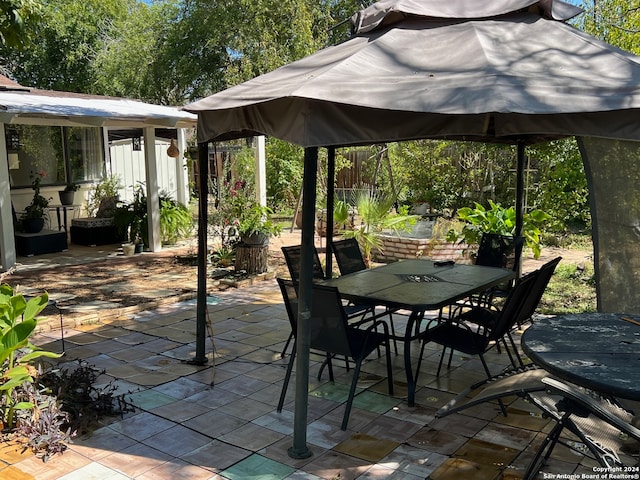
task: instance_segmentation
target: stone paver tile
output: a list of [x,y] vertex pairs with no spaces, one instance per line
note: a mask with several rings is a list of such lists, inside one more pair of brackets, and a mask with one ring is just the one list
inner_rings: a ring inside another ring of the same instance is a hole
[[144,473],[153,469],[172,459],[173,457],[143,444],[137,444],[120,452],[114,453],[102,459],[100,463],[105,466],[122,473],[132,478],[136,478]]
[[251,455],[251,451],[217,440],[215,440],[183,456],[182,460],[209,470],[213,472],[219,472],[245,458]]
[[211,411],[211,409],[203,405],[198,404],[194,402],[190,402],[183,400],[179,400],[181,401],[173,402],[150,409],[150,412],[154,414],[175,422],[180,423],[197,416]]
[[243,420],[216,410],[212,410],[208,412],[192,418],[186,421],[182,422],[185,426],[213,438],[217,438],[227,433],[234,431],[247,423]]
[[94,462],[89,464],[65,475],[59,478],[58,480],[130,480],[130,478],[126,475],[101,464]]
[[119,350],[111,352],[109,356],[125,362],[134,362],[138,360],[144,359],[150,356],[150,352],[139,347],[127,347],[124,345],[120,344],[122,348]]
[[335,446],[333,450],[340,452],[375,463],[379,462],[383,458],[398,447],[400,443],[383,438],[379,438],[369,435],[361,433],[356,433],[346,440]]
[[150,389],[134,393],[128,394],[125,397],[126,400],[141,409],[148,411],[164,405],[173,403],[177,400],[175,398],[167,395],[161,394]]
[[51,457],[46,463],[40,458],[33,456],[14,465],[21,470],[32,475],[39,480],[56,480],[62,476],[74,471],[90,463],[90,459],[72,450],[68,449],[62,455],[58,454]]
[[163,480],[172,479],[206,480],[211,479],[212,473],[211,471],[196,465],[194,465],[184,461],[176,459],[162,464],[137,477],[136,480]]
[[269,472],[269,478],[276,480],[288,478],[295,470],[294,468],[257,454],[253,454],[227,469],[221,472],[222,477],[232,480],[242,480],[250,478],[258,478],[264,475],[264,472]]
[[185,454],[203,446],[213,439],[181,425],[177,425],[173,427],[143,440],[143,443],[161,451],[176,457],[180,457]]
[[86,457],[96,461],[115,452],[123,450],[135,444],[137,440],[118,432],[107,426],[101,428],[86,436],[74,439],[74,443],[69,445],[70,449]]
[[459,458],[449,458],[432,473],[429,478],[432,480],[458,480],[462,479],[469,480],[483,480],[496,478],[500,472],[500,468],[475,463]]
[[3,480],[37,480],[33,475],[27,473],[12,465],[4,468],[0,468],[0,477]]
[[180,376],[179,375],[171,373],[159,371],[152,371],[133,376],[128,378],[127,380],[133,383],[143,386],[158,386],[176,379]]
[[122,305],[118,303],[96,300],[95,301],[87,302],[69,306],[67,308],[70,312],[79,313],[83,313],[94,312],[102,310],[116,309],[121,307]]
[[425,479],[448,458],[447,456],[412,447],[405,445],[401,445],[379,462],[380,465],[392,467],[395,471],[415,476],[421,479]]
[[113,424],[109,427],[115,431],[123,434],[135,440],[140,441],[174,426],[174,423],[161,417],[145,412],[139,414]]
[[207,386],[199,382],[184,378],[181,378],[153,388],[153,390],[179,399],[183,399],[191,396],[206,389]]
[[0,443],[0,461],[10,465],[16,463],[34,455],[29,449],[24,450],[24,445],[14,440],[10,441]]
[[219,411],[223,412],[248,421],[253,420],[274,410],[273,406],[268,405],[249,398],[240,398],[238,401],[219,407]]
[[269,429],[249,423],[242,426],[220,437],[220,440],[241,447],[255,451],[265,447],[281,439],[284,435]]
[[312,461],[305,465],[304,471],[323,478],[340,478],[340,480],[353,480],[357,478],[371,467],[371,462],[340,453],[329,450],[319,455],[313,457]]

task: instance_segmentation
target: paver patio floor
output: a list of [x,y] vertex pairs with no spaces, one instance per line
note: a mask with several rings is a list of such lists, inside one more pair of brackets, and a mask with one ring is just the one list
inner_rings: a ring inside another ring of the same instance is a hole
[[[289,334],[289,325],[277,285],[272,278],[246,287],[218,292],[207,304],[215,338],[207,340],[208,366],[190,365],[195,353],[196,300],[178,302],[135,314],[125,320],[101,322],[65,330],[65,363],[80,359],[107,371],[100,381],[112,381],[137,409],[97,429],[89,436],[74,439],[68,450],[46,462],[6,445],[0,455],[0,479],[150,479],[389,479],[420,480],[520,478],[549,425],[521,400],[508,404],[509,416],[503,417],[497,404],[485,404],[443,419],[434,419],[434,413],[464,388],[484,377],[478,359],[454,354],[452,368],[435,377],[440,351],[427,347],[418,383],[415,408],[406,407],[403,355],[393,356],[394,379],[398,388],[395,397],[386,396],[384,355],[379,359],[374,355],[364,364],[359,384],[364,393],[356,397],[347,430],[340,431],[346,389],[352,377],[341,362],[335,362],[336,382],[316,378],[320,359],[312,356],[307,435],[307,443],[313,455],[303,460],[290,458],[286,450],[292,445],[295,379],[291,382],[283,412],[275,412],[288,358],[279,355]],[[592,473],[593,462],[559,445],[543,471],[555,474]],[[49,350],[61,351],[60,331],[38,333],[36,343]],[[508,364],[507,356],[494,351],[486,355],[490,367],[496,374]],[[398,315],[396,325],[404,323]]]

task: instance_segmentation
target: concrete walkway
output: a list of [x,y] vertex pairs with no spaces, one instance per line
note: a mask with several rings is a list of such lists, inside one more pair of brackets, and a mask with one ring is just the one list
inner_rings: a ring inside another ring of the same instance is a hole
[[[67,451],[45,462],[8,444],[0,453],[0,479],[112,479],[232,479],[404,479],[519,479],[550,425],[521,400],[509,404],[509,416],[504,418],[496,404],[486,404],[438,421],[433,414],[454,396],[484,376],[478,359],[454,354],[452,368],[435,377],[440,351],[427,347],[418,384],[415,408],[406,407],[402,351],[393,361],[396,396],[387,396],[384,359],[373,356],[364,365],[359,381],[360,394],[356,398],[347,431],[339,430],[351,374],[337,363],[335,383],[316,379],[320,359],[312,357],[307,442],[313,456],[304,460],[294,460],[286,453],[292,442],[295,380],[291,382],[284,411],[275,412],[288,358],[279,357],[290,328],[275,280],[266,280],[250,286],[218,292],[211,296],[207,307],[215,338],[206,340],[209,364],[200,368],[187,362],[195,356],[195,300],[180,301],[118,319],[106,318],[91,324],[65,330],[65,354],[63,364],[72,365],[77,358],[106,371],[99,382],[113,382],[136,408],[134,413],[115,419],[87,437],[76,438]],[[558,445],[544,471],[555,474],[591,474],[593,463],[568,449]],[[60,330],[40,333],[34,341],[47,350],[61,351]],[[498,374],[509,362],[505,354],[492,352],[486,356],[492,371]],[[404,324],[400,315],[394,317],[396,326]]]

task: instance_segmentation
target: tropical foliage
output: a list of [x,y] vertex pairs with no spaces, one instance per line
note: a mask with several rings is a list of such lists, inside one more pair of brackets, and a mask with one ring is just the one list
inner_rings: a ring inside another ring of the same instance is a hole
[[35,407],[34,403],[22,400],[14,391],[25,383],[33,383],[37,371],[32,362],[41,357],[57,358],[61,355],[41,350],[31,343],[30,338],[35,331],[38,322],[37,317],[48,304],[48,295],[44,293],[27,301],[22,294],[16,294],[10,285],[2,284],[0,288],[0,417],[2,429],[16,428],[18,411],[30,410]]
[[[478,245],[483,233],[495,233],[501,235],[514,236],[516,227],[516,213],[514,207],[504,208],[489,200],[489,208],[485,208],[482,204],[476,203],[474,208],[465,207],[458,210],[458,217],[465,223],[460,232],[452,229],[448,237],[448,241],[455,241],[461,238],[469,245]],[[532,249],[535,258],[539,258],[541,251],[541,235],[540,226],[549,219],[549,215],[539,210],[535,210],[524,214],[523,234],[526,246]]]
[[[352,229],[347,229],[340,232],[347,238],[355,238],[360,246],[366,264],[370,263],[373,250],[382,251],[383,246],[380,236],[384,231],[391,231],[396,232],[409,230],[416,222],[418,217],[414,215],[408,215],[408,207],[402,207],[395,213],[393,209],[396,202],[394,197],[371,190],[359,193],[355,200],[357,214],[361,221],[359,225]],[[342,218],[341,211],[344,215],[344,209],[339,209],[337,218],[334,211],[334,219],[343,224],[347,222],[347,218]]]

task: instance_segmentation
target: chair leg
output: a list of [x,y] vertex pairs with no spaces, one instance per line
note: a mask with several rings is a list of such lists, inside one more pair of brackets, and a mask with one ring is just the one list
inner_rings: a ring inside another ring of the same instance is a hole
[[389,317],[389,324],[391,332],[391,335],[393,339],[393,343],[394,347],[395,355],[398,355],[398,350],[396,337],[394,324],[393,321],[392,312],[387,307],[387,313]]
[[281,413],[285,398],[293,367],[295,359],[296,351],[296,344],[294,340],[293,348],[287,368],[283,384],[281,391],[279,402],[277,407],[277,411]]
[[388,388],[388,392],[390,396],[394,396],[394,387],[392,367],[391,358],[390,343],[387,338],[386,345],[386,350],[387,368]]
[[436,375],[438,377],[440,374],[441,369],[442,365],[446,350],[446,347],[443,346],[442,352],[441,354],[439,363]]
[[533,459],[527,468],[523,476],[523,480],[533,480],[538,477],[538,473],[549,457],[560,436],[563,426],[562,422],[559,422],[546,437],[539,449],[537,451]]
[[341,427],[342,430],[346,430],[353,401],[359,375],[361,369],[362,359],[357,359],[354,369],[353,376],[348,398],[345,407],[345,411]]
[[281,358],[284,358],[285,355],[289,345],[293,339],[294,337],[293,332],[291,332],[281,352]]

